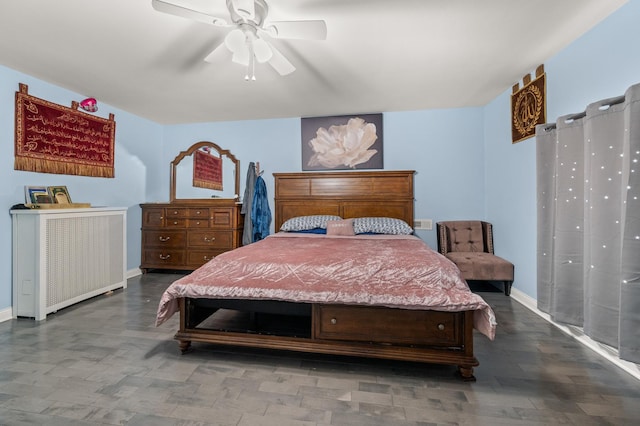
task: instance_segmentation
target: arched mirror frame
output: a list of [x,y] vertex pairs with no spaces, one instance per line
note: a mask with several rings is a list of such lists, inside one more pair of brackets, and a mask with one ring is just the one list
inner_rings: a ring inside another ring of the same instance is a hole
[[227,198],[237,200],[240,193],[240,161],[228,150],[222,149],[215,143],[207,141],[202,141],[194,144],[185,151],[180,152],[171,163],[170,172],[170,202],[202,202],[202,199],[176,199],[176,170],[178,165],[185,157],[190,156],[197,150],[204,147],[209,147],[216,150],[220,156],[220,157],[225,156],[232,161],[235,166],[235,192],[234,190],[235,198]]

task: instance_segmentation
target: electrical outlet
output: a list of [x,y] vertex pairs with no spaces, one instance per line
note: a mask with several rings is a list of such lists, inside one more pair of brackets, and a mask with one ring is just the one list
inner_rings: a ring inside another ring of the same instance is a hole
[[421,230],[432,230],[432,220],[430,219],[416,219],[414,222],[414,229]]

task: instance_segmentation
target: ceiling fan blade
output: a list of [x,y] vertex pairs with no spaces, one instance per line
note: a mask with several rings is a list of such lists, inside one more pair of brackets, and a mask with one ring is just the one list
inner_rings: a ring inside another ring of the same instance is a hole
[[285,58],[283,54],[276,49],[273,45],[269,45],[272,52],[272,58],[267,62],[281,75],[287,75],[295,71],[296,68]]
[[157,11],[169,14],[194,20],[196,21],[219,26],[227,26],[227,21],[221,18],[216,17],[184,7],[160,0],[152,0],[152,7]]
[[271,22],[263,29],[271,36],[277,38],[293,39],[316,40],[325,40],[327,35],[327,29],[325,21],[321,20],[302,20],[300,21],[285,21]]
[[220,43],[217,47],[212,50],[203,60],[209,63],[214,63],[218,62],[218,59],[222,57],[222,56],[226,54],[227,50],[225,47],[224,43]]

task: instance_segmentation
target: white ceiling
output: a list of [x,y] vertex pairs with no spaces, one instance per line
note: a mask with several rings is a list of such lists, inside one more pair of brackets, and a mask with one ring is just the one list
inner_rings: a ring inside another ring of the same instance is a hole
[[[165,124],[331,115],[482,106],[499,95],[621,6],[625,0],[268,0],[270,20],[325,19],[328,33],[326,41],[274,40],[273,44],[297,67],[295,73],[280,77],[267,63],[256,68],[257,81],[244,81],[245,68],[225,59],[213,65],[202,60],[220,42],[229,30],[154,11],[149,0],[1,0],[0,5],[0,64],[46,81],[142,117]],[[225,15],[224,0],[169,0],[195,9]]]

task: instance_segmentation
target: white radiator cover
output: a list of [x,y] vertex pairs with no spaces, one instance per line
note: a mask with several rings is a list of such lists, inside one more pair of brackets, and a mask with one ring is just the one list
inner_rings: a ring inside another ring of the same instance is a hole
[[126,208],[85,208],[80,209],[12,210],[13,226],[13,317],[30,317],[40,320],[45,319],[47,314],[84,300],[118,288],[126,288]]

